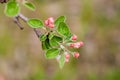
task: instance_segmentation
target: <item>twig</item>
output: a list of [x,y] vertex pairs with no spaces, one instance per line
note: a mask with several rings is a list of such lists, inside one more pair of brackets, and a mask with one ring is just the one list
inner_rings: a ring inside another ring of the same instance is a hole
[[[24,22],[27,22],[29,19],[20,13],[18,14],[18,18],[22,19]],[[36,33],[37,37],[41,36],[41,33],[38,29],[34,28],[34,32]],[[16,24],[19,26],[20,25],[21,25],[18,21]],[[19,23],[19,25],[17,24]]]
[[14,17],[14,21],[18,26],[22,31],[24,29],[20,22],[19,21],[18,17]]
[[34,28],[34,31],[39,38],[41,35],[42,35],[40,31],[38,29]]
[[0,3],[6,3],[10,0],[0,0]]
[[[14,19],[14,21],[22,31],[24,29],[19,20],[19,18],[23,20],[25,22],[29,21],[28,20],[28,18],[23,15],[20,13],[19,12],[18,16],[14,17],[13,21]],[[36,33],[37,37],[41,36],[41,33],[38,29],[34,28],[34,32]],[[0,3],[6,3],[10,0],[0,0]]]
[[19,17],[25,22],[29,21],[28,20],[28,18],[23,15],[20,13],[19,12],[18,17]]

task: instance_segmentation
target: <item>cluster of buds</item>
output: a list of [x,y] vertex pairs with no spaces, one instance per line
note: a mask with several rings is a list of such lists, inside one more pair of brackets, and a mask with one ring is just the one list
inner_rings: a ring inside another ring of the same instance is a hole
[[[68,45],[72,48],[79,48],[83,46],[85,44],[81,41],[79,42],[71,43]],[[73,57],[78,58],[79,58],[80,54],[78,52],[74,52],[72,53]],[[66,62],[69,62],[70,54],[66,52],[65,55]],[[74,34],[71,38],[72,42],[73,41],[77,40],[77,36],[75,35]]]
[[70,43],[70,47],[77,48],[79,48],[85,44],[81,41],[80,42],[72,43]]
[[[69,62],[70,56],[70,54],[66,52],[65,57],[65,62]],[[78,52],[74,52],[73,55],[73,57],[78,58],[79,58],[80,54]]]
[[[67,50],[68,46],[72,48],[79,48],[85,44],[81,41],[79,42],[73,42],[76,41],[77,40],[77,36],[75,35],[73,35],[70,39],[70,41],[72,41],[72,43],[71,43],[70,44],[68,39],[68,43],[64,43],[67,44],[67,47],[63,44],[60,43],[60,47],[64,52],[65,50],[64,54],[60,54],[56,57],[57,61],[60,61],[58,62],[63,61],[64,58],[64,62],[68,63],[70,59],[71,55],[75,58],[79,58],[80,55],[79,52],[73,52],[68,49]],[[54,23],[54,19],[51,17],[47,19],[47,21],[46,19],[44,23],[45,25],[46,26],[50,28],[54,28],[55,27]],[[66,40],[66,42],[67,42],[67,41]]]
[[[81,41],[80,42],[72,43],[69,44],[70,47],[75,48],[79,48],[85,44]],[[77,40],[77,36],[75,35],[74,34],[71,38],[71,40]]]
[[48,26],[50,28],[54,28],[55,24],[54,26],[54,21],[53,17],[51,17],[46,20],[45,21],[45,26]]
[[[65,62],[69,62],[70,56],[69,52],[68,54],[67,52],[65,55]],[[74,52],[73,55],[74,58],[77,58],[81,55],[77,52]]]

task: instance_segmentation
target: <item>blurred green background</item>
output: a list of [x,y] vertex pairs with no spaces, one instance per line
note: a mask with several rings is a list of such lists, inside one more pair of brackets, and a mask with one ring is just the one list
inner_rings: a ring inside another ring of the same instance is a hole
[[[58,16],[65,15],[67,18],[67,22],[70,26],[71,31],[77,35],[78,35],[78,41],[82,40],[83,42],[84,40],[85,46],[81,48],[80,49],[80,53],[81,55],[79,59],[71,59],[69,63],[65,64],[64,68],[62,69],[59,68],[58,63],[54,60],[46,60],[44,56],[44,51],[42,51],[41,47],[41,43],[33,31],[26,23],[22,22],[22,23],[25,28],[24,30],[20,30],[10,17],[5,16],[4,12],[3,12],[5,4],[0,4],[0,80],[120,80],[120,0],[28,0],[34,3],[36,7],[36,11],[34,12],[33,12],[22,6],[21,9],[21,13],[30,18],[39,18],[43,20],[47,19],[47,18],[53,16],[51,17],[57,18]],[[1,79],[4,78],[6,79]]]

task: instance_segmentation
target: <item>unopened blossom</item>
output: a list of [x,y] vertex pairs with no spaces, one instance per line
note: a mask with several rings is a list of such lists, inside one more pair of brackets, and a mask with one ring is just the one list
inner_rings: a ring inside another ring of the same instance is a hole
[[69,59],[65,59],[65,62],[68,63],[69,61]]
[[76,34],[75,36],[74,34],[71,38],[72,40],[76,40],[77,38]]
[[50,28],[54,28],[55,24],[54,26],[54,21],[53,17],[48,18],[46,21],[45,19],[45,23],[44,21],[45,25],[49,27]]
[[77,52],[74,52],[73,56],[76,58],[77,58],[81,55]]
[[74,48],[79,48],[85,44],[81,41],[79,42],[74,43]]
[[65,54],[65,58],[68,59],[70,58],[70,54]]
[[70,43],[69,47],[70,45],[70,47],[74,47],[74,43]]

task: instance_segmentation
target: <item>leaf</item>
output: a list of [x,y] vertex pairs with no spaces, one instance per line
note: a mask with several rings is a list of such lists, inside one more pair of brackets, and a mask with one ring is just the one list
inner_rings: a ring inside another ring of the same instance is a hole
[[17,2],[11,1],[13,2],[8,2],[6,5],[5,10],[5,14],[8,16],[12,17],[17,16],[20,10],[19,4]]
[[49,37],[50,41],[52,38],[55,34],[51,32],[48,37]]
[[35,11],[35,7],[34,4],[33,4],[29,2],[25,1],[23,4],[24,6],[33,11]]
[[47,39],[47,35],[45,34],[44,34],[39,37],[41,41],[45,41]]
[[51,40],[50,41],[50,45],[53,46],[59,46],[59,44],[58,44],[61,40],[62,42],[62,38],[58,36],[53,36]]
[[55,22],[56,27],[58,27],[61,22],[65,22],[66,18],[65,16],[61,16],[57,18]]
[[67,23],[61,22],[59,25],[57,30],[59,34],[65,36],[66,37],[70,35],[70,31],[67,25],[65,24]]
[[63,55],[61,55],[59,62],[59,67],[62,69],[65,63],[65,56]]
[[47,50],[51,48],[49,41],[49,39],[44,40],[46,41],[42,41],[42,48],[43,50]]
[[47,59],[51,59],[56,58],[56,55],[57,57],[60,52],[61,51],[57,48],[53,48],[51,49],[50,49],[47,51],[45,55]]
[[29,19],[27,22],[30,27],[35,28],[39,28],[43,27],[43,24],[41,20],[37,19]]
[[44,50],[48,49],[47,48],[45,44],[45,41],[42,41],[42,49]]
[[68,41],[72,41],[71,38],[71,37],[74,35],[70,33],[66,38],[65,40]]

